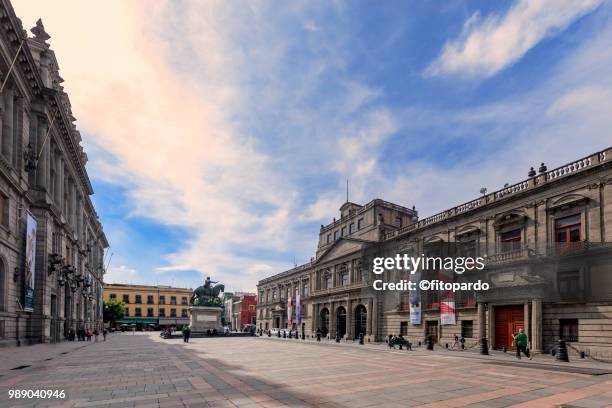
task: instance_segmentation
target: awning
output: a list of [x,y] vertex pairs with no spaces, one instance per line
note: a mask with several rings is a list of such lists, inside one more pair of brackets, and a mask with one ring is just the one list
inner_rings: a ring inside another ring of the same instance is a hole
[[132,323],[136,324],[140,323],[141,324],[156,324],[158,323],[157,319],[137,318],[123,318],[125,319],[117,320],[116,323],[121,324],[132,324]]

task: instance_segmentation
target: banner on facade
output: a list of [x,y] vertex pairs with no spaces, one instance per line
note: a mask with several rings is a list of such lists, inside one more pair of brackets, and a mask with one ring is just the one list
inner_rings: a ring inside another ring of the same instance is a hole
[[288,326],[289,327],[291,327],[292,323],[292,312],[293,314],[291,298],[290,294],[288,295],[287,304],[287,316],[288,322],[287,320]]
[[26,230],[26,240],[25,263],[24,296],[24,303],[23,307],[25,311],[33,311],[34,303],[35,275],[36,242],[37,223],[33,216],[27,213]]
[[416,271],[411,277],[411,281],[416,282],[417,284],[415,290],[410,291],[409,295],[410,311],[410,321],[412,325],[421,325],[421,293],[418,287],[418,283],[421,278],[421,272]]
[[449,300],[447,301],[442,301],[440,305],[441,317],[441,325],[456,325],[455,312],[455,302]]
[[299,293],[299,291],[296,295],[296,311],[295,313],[296,317],[295,319],[298,326],[301,325],[301,297]]

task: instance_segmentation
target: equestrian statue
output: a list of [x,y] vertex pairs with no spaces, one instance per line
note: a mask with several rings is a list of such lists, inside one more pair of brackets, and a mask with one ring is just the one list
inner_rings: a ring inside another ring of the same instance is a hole
[[223,306],[223,301],[219,296],[224,290],[224,284],[218,283],[220,282],[211,281],[210,276],[205,279],[204,285],[200,286],[194,290],[191,299],[191,305],[196,306]]

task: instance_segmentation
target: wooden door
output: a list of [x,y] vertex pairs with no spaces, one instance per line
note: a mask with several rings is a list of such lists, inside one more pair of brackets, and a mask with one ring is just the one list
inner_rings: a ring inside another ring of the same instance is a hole
[[511,306],[495,306],[495,349],[502,349],[505,347],[509,349],[515,349],[512,335],[518,333],[519,329],[524,327],[524,305],[513,305]]
[[426,336],[427,336],[431,335],[432,337],[433,343],[436,344],[438,343],[438,322],[436,321],[426,321]]

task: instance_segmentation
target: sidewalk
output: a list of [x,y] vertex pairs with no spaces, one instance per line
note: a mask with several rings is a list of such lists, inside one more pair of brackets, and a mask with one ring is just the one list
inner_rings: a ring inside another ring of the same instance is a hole
[[411,351],[395,349],[390,349],[386,343],[366,343],[362,346],[356,341],[342,341],[338,344],[334,340],[322,339],[320,343],[313,339],[300,340],[271,337],[258,337],[259,339],[271,341],[296,342],[319,346],[348,347],[374,351],[410,355],[429,356],[441,358],[463,358],[483,360],[493,364],[560,371],[593,375],[599,375],[612,374],[612,363],[599,362],[588,358],[582,359],[570,357],[570,362],[560,362],[550,355],[546,354],[536,354],[532,361],[525,357],[518,361],[513,351],[505,353],[495,350],[489,350],[490,355],[480,355],[478,347],[464,350],[448,349],[436,345],[434,351],[427,351],[424,344],[420,347],[414,345]]
[[[16,346],[0,348],[0,376],[1,376],[12,370],[19,370],[19,367],[30,366],[39,362],[51,360],[61,355],[64,355],[88,346],[95,343],[93,336],[91,341],[63,341],[59,343],[51,343],[39,344],[17,347]],[[98,339],[98,343],[104,341],[101,334]],[[113,336],[111,333],[107,340]]]

